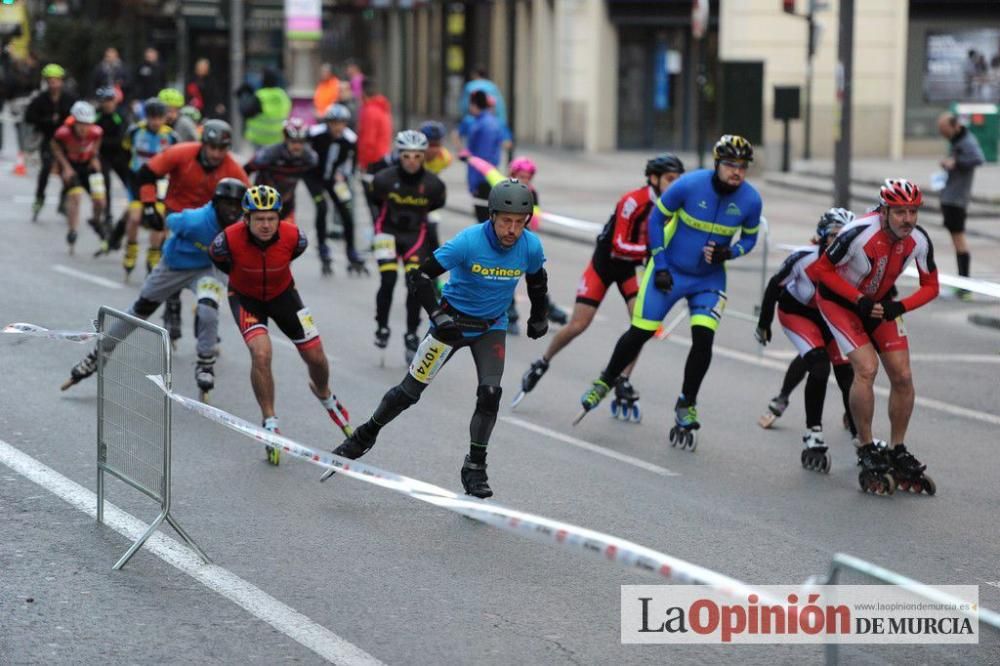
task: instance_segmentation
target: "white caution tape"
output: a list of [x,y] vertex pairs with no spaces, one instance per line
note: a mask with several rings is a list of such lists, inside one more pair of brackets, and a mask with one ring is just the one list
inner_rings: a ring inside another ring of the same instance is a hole
[[18,334],[49,339],[63,340],[78,343],[84,343],[102,337],[102,334],[95,331],[85,331],[51,330],[43,327],[28,323],[12,323],[4,327],[0,332],[14,334]]
[[173,401],[209,419],[282,451],[353,478],[411,496],[415,499],[444,508],[495,527],[548,543],[595,555],[627,567],[649,572],[679,583],[705,585],[735,598],[745,598],[750,594],[757,594],[761,600],[769,598],[740,581],[627,540],[567,523],[512,509],[476,498],[458,495],[441,487],[332,454],[320,453],[281,435],[271,432],[217,408],[178,394],[167,388],[160,376],[147,375]]

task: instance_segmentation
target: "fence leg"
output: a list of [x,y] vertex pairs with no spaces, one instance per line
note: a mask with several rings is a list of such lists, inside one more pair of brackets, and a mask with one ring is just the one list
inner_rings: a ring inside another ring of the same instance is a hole
[[113,567],[114,570],[120,570],[142,546],[145,542],[155,531],[167,516],[167,512],[161,512],[151,524],[146,531],[126,552]]
[[202,560],[205,564],[211,564],[211,560],[174,519],[169,513],[166,516],[166,520],[183,539],[196,553]]

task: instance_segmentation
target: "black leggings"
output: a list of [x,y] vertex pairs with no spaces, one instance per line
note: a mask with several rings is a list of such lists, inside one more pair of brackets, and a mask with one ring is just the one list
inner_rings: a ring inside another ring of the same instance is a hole
[[[691,326],[692,346],[687,357],[681,394],[692,404],[696,402],[698,391],[711,363],[714,331],[704,326]],[[633,326],[619,339],[608,365],[601,375],[602,380],[610,386],[614,385],[626,367],[637,358],[642,347],[653,336],[654,332]]]
[[347,203],[340,201],[334,191],[331,183],[326,181],[319,174],[307,174],[303,179],[316,207],[315,223],[317,235],[317,246],[325,246],[328,238],[327,233],[327,225],[328,209],[325,195],[329,195],[337,212],[340,216],[343,224],[344,230],[345,249],[349,257],[356,254],[354,231],[355,226],[352,209]]

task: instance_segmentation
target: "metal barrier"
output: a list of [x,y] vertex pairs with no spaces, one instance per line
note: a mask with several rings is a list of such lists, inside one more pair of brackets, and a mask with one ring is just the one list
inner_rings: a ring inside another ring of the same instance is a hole
[[[836,553],[832,558],[830,570],[825,580],[814,580],[826,585],[836,585],[839,573],[843,570],[850,570],[880,581],[905,588],[910,593],[932,602],[946,604],[961,604],[965,601],[920,582],[856,557],[842,553]],[[1000,613],[980,608],[977,614],[980,623],[1000,632]],[[838,643],[828,643],[826,647],[826,663],[832,665],[838,664]]]
[[121,311],[102,306],[99,311],[97,329],[100,333],[97,386],[97,521],[103,523],[104,474],[110,474],[160,503],[160,513],[145,532],[114,565],[114,569],[121,569],[165,519],[207,564],[210,560],[171,516],[171,401],[147,379],[147,375],[159,375],[170,386],[171,350],[167,330]]

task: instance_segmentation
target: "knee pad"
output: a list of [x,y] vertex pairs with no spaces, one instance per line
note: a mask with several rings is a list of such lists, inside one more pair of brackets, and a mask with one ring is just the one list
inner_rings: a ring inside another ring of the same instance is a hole
[[501,386],[487,385],[478,386],[477,393],[477,397],[476,410],[488,414],[494,415],[498,413],[501,399],[502,390]]
[[829,357],[825,349],[821,348],[815,348],[808,351],[803,357],[810,373],[820,373],[828,376],[829,372]]
[[205,304],[218,309],[220,303],[225,293],[223,284],[218,280],[213,277],[207,276],[200,277],[196,283],[195,292],[198,304]]
[[133,310],[138,317],[145,319],[152,315],[159,306],[158,302],[148,300],[142,297],[140,297],[133,306]]

